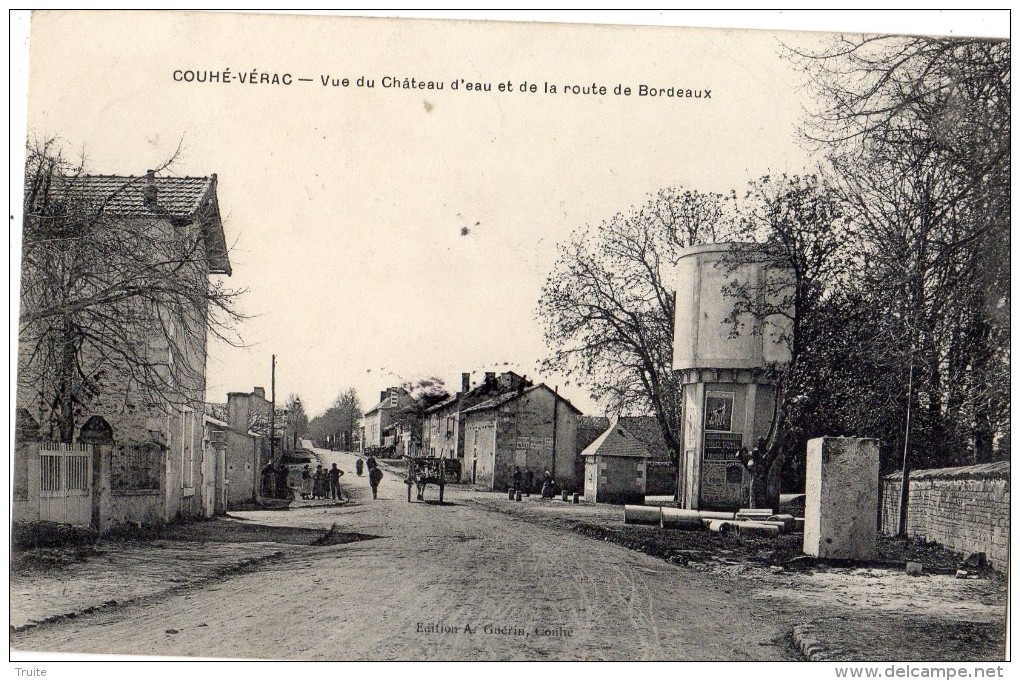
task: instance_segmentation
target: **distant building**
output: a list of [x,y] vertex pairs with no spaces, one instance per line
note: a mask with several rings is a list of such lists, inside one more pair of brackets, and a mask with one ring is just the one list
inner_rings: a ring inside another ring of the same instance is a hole
[[[461,425],[461,415],[462,411],[501,394],[512,393],[531,386],[532,382],[514,372],[504,372],[498,375],[494,372],[486,372],[482,383],[472,387],[470,380],[471,373],[462,373],[461,390],[455,394],[425,410],[423,443],[425,451],[431,456],[449,459],[456,459],[459,463],[462,471],[466,471],[465,464],[464,434]],[[462,481],[469,479],[464,475]]]
[[[264,388],[256,387],[250,392],[232,392],[227,395],[227,404],[210,404],[206,409],[216,421],[210,428],[219,427],[222,434],[217,433],[217,437],[223,440],[226,509],[233,509],[255,500],[260,494],[260,471],[269,461],[271,456],[270,435],[273,426],[282,424],[270,424],[271,403],[266,397]],[[277,441],[277,457],[282,456],[281,444],[282,428],[275,433]]]
[[650,456],[647,461],[646,482],[646,496],[676,496],[678,484],[677,454],[671,451],[663,435],[658,419],[653,416],[637,416],[635,417],[620,417],[618,423],[641,442],[647,449]]
[[401,412],[411,406],[414,400],[407,390],[401,387],[392,387],[380,392],[380,402],[364,414],[364,424],[363,451],[368,452],[385,447],[392,447],[395,443],[396,434],[391,427],[398,419]]
[[494,396],[461,410],[459,424],[463,432],[464,478],[475,484],[493,490],[505,490],[513,484],[514,470],[519,467],[524,475],[531,470],[536,487],[540,484],[546,471],[550,472],[557,484],[568,490],[577,489],[579,482],[575,476],[574,462],[576,453],[577,419],[581,412],[567,400],[543,384],[526,386],[522,384],[516,389],[497,392]]
[[589,503],[643,504],[646,493],[647,462],[652,456],[647,446],[619,420],[613,420],[608,428],[581,453],[585,463],[584,499]]

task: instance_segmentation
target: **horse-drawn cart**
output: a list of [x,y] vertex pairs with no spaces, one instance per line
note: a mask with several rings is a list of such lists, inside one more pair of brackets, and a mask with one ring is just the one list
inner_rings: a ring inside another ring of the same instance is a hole
[[404,456],[407,466],[407,474],[404,482],[407,486],[407,500],[411,502],[412,486],[417,488],[417,500],[424,501],[424,492],[426,485],[431,484],[439,485],[439,502],[443,503],[444,488],[448,476],[455,475],[459,476],[458,461],[433,457],[416,457]]

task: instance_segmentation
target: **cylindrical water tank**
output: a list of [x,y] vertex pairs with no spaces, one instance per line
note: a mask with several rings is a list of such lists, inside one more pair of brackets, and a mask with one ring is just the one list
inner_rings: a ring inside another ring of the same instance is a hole
[[749,313],[740,314],[736,329],[731,318],[736,303],[752,300],[755,306],[775,306],[792,316],[792,276],[789,271],[768,261],[757,244],[731,242],[693,246],[681,251],[675,273],[676,296],[673,369],[752,369],[790,362],[789,333],[792,327],[789,317],[777,313],[758,321]]

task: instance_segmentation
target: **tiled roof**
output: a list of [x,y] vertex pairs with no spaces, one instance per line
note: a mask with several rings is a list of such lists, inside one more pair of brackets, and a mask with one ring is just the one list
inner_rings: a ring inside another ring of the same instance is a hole
[[[504,405],[514,400],[523,395],[539,389],[544,389],[552,393],[553,391],[548,388],[545,384],[531,385],[522,391],[511,391],[499,394],[495,397],[477,404],[469,408],[462,411],[462,413],[470,413],[493,409]],[[567,406],[578,414],[582,413],[562,395],[558,395],[558,399],[566,404]]]
[[595,455],[625,457],[650,458],[651,454],[646,446],[617,421],[612,423],[608,429],[593,442],[582,452],[580,456],[591,456]]
[[658,420],[653,416],[639,416],[637,417],[620,417],[619,422],[626,430],[637,438],[645,445],[652,457],[658,460],[665,460],[674,458],[663,436]]
[[216,194],[217,176],[213,174],[207,177],[152,176],[155,189],[155,202],[151,205],[146,204],[146,188],[150,179],[146,176],[98,175],[81,175],[64,179],[64,183],[60,190],[65,196],[81,198],[96,208],[102,207],[105,214],[123,217],[156,218],[171,218],[187,220],[201,220],[207,245],[210,268],[213,273],[230,274],[231,270]]
[[399,392],[398,401],[398,405],[394,407],[389,406],[390,399],[389,395],[374,406],[369,410],[365,412],[365,416],[381,409],[399,409],[406,406],[406,400],[402,406],[399,401],[405,397],[410,397],[410,394],[405,389],[397,387],[399,388],[394,388]]
[[115,215],[130,216],[162,216],[184,218],[194,217],[215,188],[216,176],[202,177],[177,177],[155,176],[156,200],[154,206],[147,206],[145,200],[146,176],[90,175],[82,175],[68,180],[65,192],[84,196],[91,201],[99,202],[106,200],[105,211]]
[[460,397],[456,395],[454,395],[424,410],[424,413],[433,413],[441,410],[444,408],[457,403]]

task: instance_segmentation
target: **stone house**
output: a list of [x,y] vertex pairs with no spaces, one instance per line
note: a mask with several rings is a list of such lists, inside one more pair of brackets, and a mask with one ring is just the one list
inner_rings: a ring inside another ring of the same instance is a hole
[[642,443],[649,453],[649,457],[646,463],[646,496],[673,496],[677,494],[678,480],[677,456],[670,449],[663,435],[658,420],[653,416],[620,416],[617,423]]
[[568,490],[578,489],[579,481],[576,477],[574,464],[576,453],[577,418],[582,413],[570,403],[543,383],[503,392],[461,411],[461,427],[464,433],[465,478],[473,483],[494,491],[512,487],[515,468],[519,467],[524,475],[530,470],[537,488],[544,476],[545,471],[549,471],[558,485]]
[[461,390],[455,394],[425,410],[423,429],[423,449],[429,456],[456,460],[461,474],[461,482],[468,482],[471,478],[465,459],[464,431],[462,427],[462,411],[500,395],[513,393],[533,385],[528,379],[513,372],[504,372],[498,375],[494,372],[486,372],[482,383],[471,386],[471,374],[466,372],[461,375]]
[[[219,438],[223,443],[224,504],[227,510],[234,509],[257,499],[260,494],[260,471],[270,460],[272,449],[270,445],[270,420],[271,402],[267,399],[264,387],[256,387],[250,392],[231,392],[227,394],[228,399],[225,404],[210,404],[206,407],[217,417],[221,430]],[[283,452],[277,448],[277,456]],[[281,436],[277,433],[278,445]]]
[[580,453],[585,461],[584,499],[588,503],[643,504],[646,493],[647,462],[652,456],[647,446],[622,423],[623,419],[614,419],[607,430]]
[[364,434],[362,440],[364,452],[371,452],[381,448],[395,446],[395,434],[391,427],[398,418],[399,414],[413,404],[414,400],[405,388],[399,387],[391,387],[380,392],[380,401],[371,409],[364,414]]
[[[81,463],[71,459],[85,455],[94,471],[92,479],[80,482],[92,498],[90,515],[63,516],[66,523],[89,524],[102,531],[120,523],[152,523],[206,515],[215,505],[202,497],[215,493],[216,484],[205,479],[216,474],[216,467],[203,464],[206,453],[204,412],[207,341],[206,308],[198,309],[190,299],[166,303],[180,310],[181,317],[164,318],[159,309],[138,312],[149,315],[152,323],[138,322],[141,338],[121,341],[140,343],[153,366],[166,367],[167,387],[158,395],[140,393],[130,372],[113,360],[105,361],[98,391],[81,405],[80,425],[71,445],[52,446],[54,413],[47,401],[45,382],[54,380],[53,375],[19,376],[17,405],[38,424],[39,445],[15,463],[26,467],[27,477],[40,476],[40,498],[69,498],[67,471]],[[144,176],[84,176],[76,178],[75,190],[105,205],[101,224],[137,225],[136,234],[152,234],[151,243],[167,249],[183,243],[190,250],[186,264],[175,276],[187,277],[200,285],[213,275],[230,275],[231,270],[218,203],[216,174],[208,177],[158,177],[151,170]],[[46,520],[50,511],[38,500],[18,499],[29,505],[22,509],[22,517]],[[174,384],[173,366],[189,367],[189,382]],[[98,360],[105,349],[85,346],[81,357]],[[159,328],[161,332],[145,335],[145,328]],[[20,338],[19,353],[25,352],[25,340]]]

